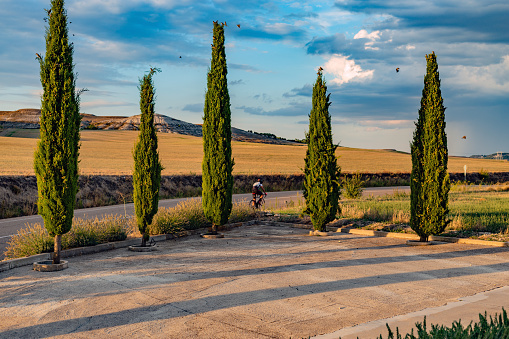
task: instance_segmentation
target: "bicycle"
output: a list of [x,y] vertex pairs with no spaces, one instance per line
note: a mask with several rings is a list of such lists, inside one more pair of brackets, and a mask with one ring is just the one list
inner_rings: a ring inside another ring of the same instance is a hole
[[256,200],[257,194],[250,202],[250,206],[254,209],[259,209],[265,203],[265,199],[263,198],[268,194],[264,193],[266,194],[261,194],[259,198],[257,199]]

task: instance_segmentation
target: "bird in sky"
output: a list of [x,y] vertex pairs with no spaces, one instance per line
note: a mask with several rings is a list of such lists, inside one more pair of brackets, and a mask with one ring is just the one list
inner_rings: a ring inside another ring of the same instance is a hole
[[179,56],[179,58],[182,58],[182,56]]
[[237,24],[237,26],[239,29],[241,25],[239,24]]
[[466,136],[463,136],[462,139],[466,139]]
[[320,66],[318,69],[318,73],[316,74],[318,74],[324,69]]
[[396,68],[396,72],[399,73],[400,68]]
[[41,55],[38,53],[36,53],[36,59],[42,59]]

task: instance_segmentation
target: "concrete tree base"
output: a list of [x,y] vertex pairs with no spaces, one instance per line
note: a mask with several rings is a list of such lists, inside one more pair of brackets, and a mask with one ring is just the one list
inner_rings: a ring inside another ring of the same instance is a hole
[[130,251],[137,252],[147,252],[156,251],[158,247],[154,246],[144,246],[136,245],[132,245],[128,247],[129,252]]
[[428,246],[432,245],[432,242],[430,241],[424,242],[417,240],[407,240],[406,244],[409,246]]
[[311,236],[329,236],[329,232],[323,231],[313,230],[315,231],[310,231],[309,234]]
[[210,234],[204,233],[206,234],[201,234],[201,237],[208,239],[211,239],[224,238],[224,234]]
[[37,271],[43,272],[47,272],[60,271],[65,269],[68,268],[68,261],[65,261],[61,260],[59,264],[53,264],[52,260],[46,260],[42,261],[33,263],[33,269]]

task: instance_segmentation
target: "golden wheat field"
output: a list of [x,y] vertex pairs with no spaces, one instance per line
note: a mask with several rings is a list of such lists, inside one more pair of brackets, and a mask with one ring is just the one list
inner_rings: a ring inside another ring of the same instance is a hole
[[[81,131],[80,173],[84,175],[93,174],[121,175],[132,173],[133,160],[131,152],[138,134],[136,131]],[[306,145],[276,145],[255,143],[233,142],[232,147],[235,160],[234,174],[297,174],[302,172],[306,149]],[[409,154],[390,150],[374,150],[340,147],[337,151],[342,172],[351,173],[355,172],[374,173],[386,172],[397,173],[409,173],[411,169],[411,159]],[[164,167],[163,175],[201,173],[202,152],[202,138],[175,134],[158,133],[160,157]],[[15,133],[12,137],[0,136],[0,175],[33,175],[33,156],[37,141],[35,132]],[[462,173],[465,164],[469,173],[483,170],[489,172],[509,172],[509,162],[505,161],[456,157],[449,157],[449,172]]]

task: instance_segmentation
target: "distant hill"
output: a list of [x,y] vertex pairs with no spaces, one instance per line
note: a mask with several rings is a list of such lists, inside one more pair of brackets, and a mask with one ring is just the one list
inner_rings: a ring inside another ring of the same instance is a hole
[[[82,117],[81,128],[93,130],[139,130],[140,122],[140,115],[128,117],[120,116],[98,116],[91,114],[81,113]],[[40,129],[39,122],[41,111],[38,109],[22,109],[14,111],[0,111],[0,129]],[[202,137],[202,126],[175,119],[164,115],[156,114],[154,120],[155,126],[158,132],[167,133],[173,133]],[[252,132],[232,127],[232,140],[238,141],[273,144],[296,144],[295,142],[286,140],[272,138],[266,135]]]
[[509,153],[497,152],[499,153],[495,153],[487,155],[474,155],[470,156],[471,158],[488,159],[507,160],[509,160]]

